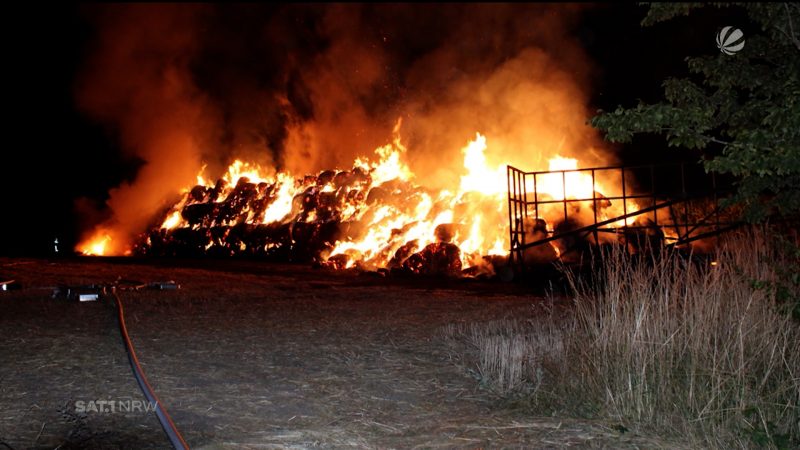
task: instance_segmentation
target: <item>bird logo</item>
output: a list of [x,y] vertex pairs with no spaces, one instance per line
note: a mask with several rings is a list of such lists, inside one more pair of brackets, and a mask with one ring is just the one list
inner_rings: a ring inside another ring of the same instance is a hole
[[745,44],[744,34],[740,29],[734,28],[731,26],[726,26],[720,30],[716,37],[716,43],[721,52],[727,55],[733,55],[743,49]]

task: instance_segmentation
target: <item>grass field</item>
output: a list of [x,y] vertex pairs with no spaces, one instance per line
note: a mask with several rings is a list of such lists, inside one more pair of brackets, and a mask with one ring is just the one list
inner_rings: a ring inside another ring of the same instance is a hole
[[534,315],[544,300],[523,286],[458,280],[395,279],[249,261],[88,259],[44,260],[1,259],[0,278],[19,280],[26,289],[0,293],[0,448],[27,449],[79,448],[132,449],[169,448],[169,444],[153,414],[138,412],[76,412],[75,401],[143,399],[129,367],[110,301],[77,304],[51,296],[53,286],[110,283],[120,278],[145,282],[176,280],[181,290],[122,292],[129,331],[150,382],[192,448],[502,448],[512,447],[543,448],[574,446],[586,448],[674,448],[679,445],[661,438],[616,430],[614,422],[569,419],[514,407],[475,379],[476,367],[446,343],[447,327],[487,323]]

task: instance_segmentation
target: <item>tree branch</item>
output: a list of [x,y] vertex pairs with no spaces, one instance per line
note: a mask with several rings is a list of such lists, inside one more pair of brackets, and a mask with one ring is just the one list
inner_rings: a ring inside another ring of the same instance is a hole
[[728,141],[724,141],[713,137],[709,137],[707,138],[712,142],[719,144],[728,146],[729,145],[733,145],[733,143]]
[[800,41],[797,36],[794,30],[791,12],[787,3],[783,3],[785,9],[787,14],[789,29],[790,34],[789,37],[796,47],[800,50]]
[[[707,139],[711,142],[726,146],[733,145],[733,142],[721,140],[711,136],[706,136],[705,134],[692,130],[692,133],[697,136]],[[661,127],[660,132],[670,131],[675,131],[676,129],[672,127]]]

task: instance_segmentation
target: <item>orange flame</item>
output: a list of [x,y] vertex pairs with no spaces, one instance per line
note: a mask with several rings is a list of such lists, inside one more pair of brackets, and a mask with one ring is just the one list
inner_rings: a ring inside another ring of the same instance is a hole
[[[193,190],[185,189],[184,199],[169,210],[163,218],[160,228],[167,231],[191,226],[182,212],[188,206],[198,203],[214,203],[220,206],[242,184],[257,190],[269,202],[265,208],[257,211],[246,206],[240,216],[218,219],[203,226],[230,226],[238,223],[263,224],[318,221],[325,212],[318,209],[303,213],[298,204],[309,190],[335,198],[337,203],[333,218],[342,222],[359,222],[362,226],[350,235],[331,243],[331,250],[321,256],[324,260],[341,254],[346,257],[348,268],[357,265],[371,269],[388,266],[400,248],[414,252],[438,241],[454,243],[461,251],[462,268],[480,265],[482,255],[502,255],[508,252],[508,217],[504,199],[507,194],[506,164],[490,167],[487,156],[488,140],[480,133],[462,149],[464,167],[458,190],[430,190],[413,184],[414,175],[405,162],[406,148],[400,138],[398,120],[391,143],[374,150],[375,158],[357,158],[351,171],[321,173],[314,177],[298,177],[286,172],[274,173],[262,167],[239,160],[234,161],[218,183],[210,183],[204,175],[205,165],[197,176],[197,185]],[[591,175],[578,171],[578,160],[555,155],[549,162],[549,169],[556,172],[537,175],[535,187],[539,200],[590,199],[604,188]],[[110,246],[111,236],[106,230],[100,230],[78,248],[85,255],[102,255],[120,251]],[[552,231],[550,218],[563,213],[552,205],[539,209],[539,215],[549,221],[548,228]],[[206,250],[220,242],[209,240]],[[618,213],[621,205],[615,205],[611,212]],[[530,185],[527,192],[533,192],[534,186]]]
[[104,256],[106,252],[106,247],[111,241],[111,237],[106,231],[101,231],[87,241],[79,245],[78,250],[80,252],[84,255],[91,256]]

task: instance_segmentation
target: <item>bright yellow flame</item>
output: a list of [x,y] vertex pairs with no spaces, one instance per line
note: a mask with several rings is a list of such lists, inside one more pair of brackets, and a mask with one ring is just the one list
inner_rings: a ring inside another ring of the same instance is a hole
[[473,218],[469,233],[466,239],[462,240],[459,246],[464,253],[472,253],[479,252],[482,248],[484,239],[481,233],[481,216],[478,215]]
[[498,255],[504,255],[508,253],[506,249],[504,248],[503,239],[501,238],[497,238],[493,246],[489,249],[488,254],[491,255],[497,256]]
[[297,190],[293,177],[287,174],[281,173],[278,176],[279,188],[275,199],[264,213],[263,219],[263,223],[271,223],[280,221],[286,217],[292,210],[292,202]]
[[578,170],[578,164],[577,159],[562,157],[557,155],[549,160],[549,171],[572,170]]
[[[369,164],[374,185],[379,185],[387,181],[398,179],[405,181],[409,180],[413,175],[411,171],[401,158],[406,151],[406,147],[401,142],[399,134],[396,134],[392,143],[378,148],[374,153],[380,157],[380,162]],[[363,166],[367,165],[364,160],[356,160]],[[395,127],[395,134],[400,131]]]
[[208,184],[203,175],[207,166],[208,165],[204,164],[203,165],[200,170],[196,177],[196,184],[199,185],[204,186],[208,186]]
[[492,169],[487,166],[485,152],[487,148],[486,138],[478,132],[475,139],[462,149],[464,156],[464,166],[467,170],[467,174],[461,177],[460,187],[462,192],[479,192],[486,195],[503,194],[507,193],[506,168],[502,165]]
[[82,254],[89,256],[103,256],[106,250],[106,246],[111,242],[111,236],[105,232],[103,232],[94,236],[87,242],[78,247]]
[[268,182],[269,180],[260,174],[265,171],[258,165],[248,163],[237,159],[229,166],[228,171],[222,178],[230,185],[236,185],[240,178],[245,177],[252,183]]
[[[558,155],[549,160],[549,171],[554,172],[536,176],[536,186],[533,185],[533,180],[529,180],[527,186],[528,192],[534,192],[534,188],[538,194],[546,194],[553,200],[576,199],[591,199],[594,191],[593,181],[591,175],[585,172],[578,172],[578,163],[576,159],[562,157]],[[540,196],[539,201],[544,200]]]
[[171,230],[178,226],[182,220],[181,214],[179,210],[174,211],[166,218],[161,227],[163,229]]

